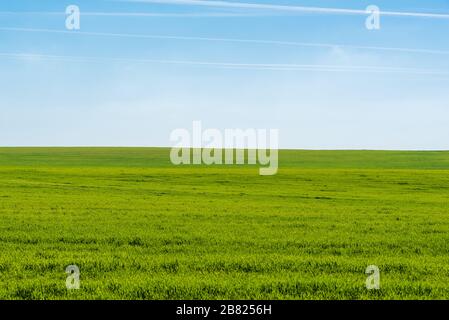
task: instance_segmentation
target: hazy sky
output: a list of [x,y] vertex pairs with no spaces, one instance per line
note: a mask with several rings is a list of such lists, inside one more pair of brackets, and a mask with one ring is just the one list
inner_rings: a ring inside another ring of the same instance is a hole
[[[14,0],[0,0],[0,146],[27,145],[70,145],[170,146],[169,134],[175,128],[191,128],[193,120],[200,120],[206,128],[279,128],[281,148],[341,149],[449,149],[449,0],[304,1],[282,0],[205,1],[199,4],[195,1]],[[389,14],[381,15],[381,29],[369,31],[364,25],[368,15],[363,13],[367,5],[376,5]],[[65,28],[65,8],[73,3],[81,9],[81,30],[71,32]]]

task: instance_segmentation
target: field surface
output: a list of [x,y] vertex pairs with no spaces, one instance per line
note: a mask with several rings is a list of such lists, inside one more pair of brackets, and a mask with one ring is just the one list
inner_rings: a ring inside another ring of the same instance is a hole
[[[321,151],[280,151],[280,171],[274,176],[258,176],[258,166],[172,166],[169,160],[169,149],[143,148],[0,148],[0,299],[431,299],[449,299],[449,152]],[[80,270],[80,290],[67,290],[65,267],[76,264]],[[376,264],[380,270],[380,290],[367,290],[365,268]]]

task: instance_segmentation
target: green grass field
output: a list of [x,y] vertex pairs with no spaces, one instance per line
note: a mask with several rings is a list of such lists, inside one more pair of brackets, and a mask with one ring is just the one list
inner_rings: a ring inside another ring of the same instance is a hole
[[[172,166],[169,160],[169,149],[116,148],[0,148],[0,299],[449,299],[449,152],[317,151],[280,151],[280,172],[275,176],[258,176],[258,166]],[[81,270],[81,289],[67,291],[65,267],[76,264]],[[367,290],[365,269],[369,264],[380,267],[380,290]]]

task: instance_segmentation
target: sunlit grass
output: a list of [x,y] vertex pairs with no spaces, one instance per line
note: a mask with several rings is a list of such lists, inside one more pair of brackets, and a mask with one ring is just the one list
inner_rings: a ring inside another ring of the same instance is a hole
[[[61,149],[1,148],[0,153],[0,298],[7,299],[338,299],[412,299],[449,298],[449,152],[281,151],[279,173],[275,176],[258,176],[258,166],[171,166],[168,149],[65,148]],[[372,264],[379,266],[381,273],[381,290],[369,292],[365,287],[365,268]],[[81,290],[68,291],[65,286],[65,268],[73,263],[81,269]]]

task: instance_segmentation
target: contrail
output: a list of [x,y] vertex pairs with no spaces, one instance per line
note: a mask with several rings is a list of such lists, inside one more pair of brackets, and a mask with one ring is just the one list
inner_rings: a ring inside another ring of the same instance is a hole
[[262,40],[227,38],[203,37],[177,36],[163,35],[128,34],[130,33],[115,33],[93,32],[47,29],[25,28],[16,28],[0,27],[0,31],[30,32],[53,33],[77,35],[112,37],[116,37],[144,39],[161,39],[172,40],[195,41],[223,42],[238,43],[262,44],[271,45],[298,46],[305,47],[336,48],[336,47],[343,48],[366,50],[388,51],[392,51],[412,53],[430,54],[449,55],[449,51],[424,49],[409,48],[391,47],[364,46],[340,44],[322,43],[297,42],[289,41]]
[[[365,15],[367,14],[366,10],[353,9],[337,8],[314,7],[300,6],[253,3],[232,2],[226,1],[193,0],[111,0],[115,2],[128,2],[149,3],[178,5],[201,6],[213,7],[230,8],[250,9],[276,11],[287,12],[337,14],[346,14]],[[416,17],[449,19],[449,14],[438,14],[430,13],[410,12],[388,11],[381,11],[381,15],[390,16]]]
[[309,64],[279,64],[257,63],[214,62],[181,60],[142,59],[118,58],[89,57],[85,56],[71,56],[25,53],[6,53],[2,52],[0,56],[7,58],[35,60],[42,59],[85,62],[105,62],[128,63],[132,62],[137,63],[163,64],[178,65],[184,65],[210,67],[219,68],[263,70],[298,71],[313,71],[334,72],[393,73],[440,75],[449,75],[449,73],[434,70],[410,68],[387,67],[373,66],[349,66],[331,65]]
[[[273,11],[279,14],[286,13],[310,13],[333,14],[358,15],[368,15],[367,10],[356,9],[317,7],[282,5],[220,1],[196,0],[108,0],[112,2],[124,2],[147,3],[174,5],[203,6],[212,7],[242,9],[254,9],[260,11],[257,13],[224,13],[216,12],[194,13],[165,13],[143,12],[82,12],[86,16],[109,16],[142,17],[248,17],[269,16],[273,16]],[[449,19],[449,14],[443,13],[402,12],[398,11],[380,11],[380,14],[385,16],[414,17],[444,19]],[[0,15],[16,15],[20,14],[33,15],[65,15],[65,12],[23,11],[1,11]]]
[[[164,13],[142,12],[82,12],[82,16],[100,16],[123,17],[168,17],[179,18],[183,17],[190,18],[227,17],[256,17],[268,15],[266,14],[237,13],[219,13],[214,12],[194,13]],[[56,12],[34,11],[0,11],[0,15],[57,15],[59,16],[67,14],[64,12]]]

